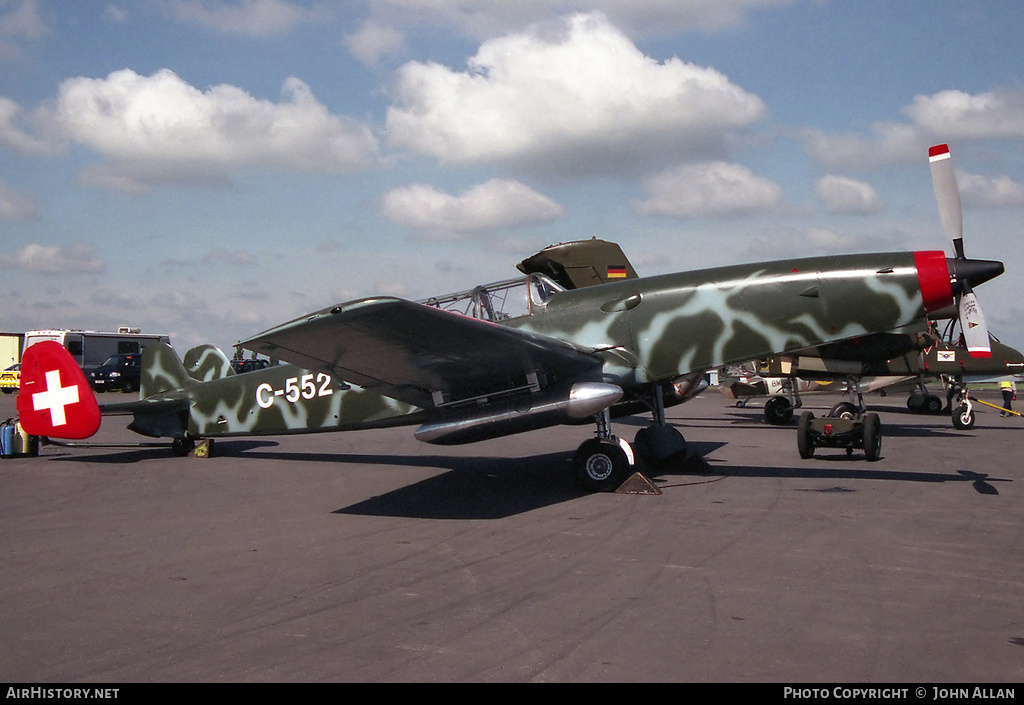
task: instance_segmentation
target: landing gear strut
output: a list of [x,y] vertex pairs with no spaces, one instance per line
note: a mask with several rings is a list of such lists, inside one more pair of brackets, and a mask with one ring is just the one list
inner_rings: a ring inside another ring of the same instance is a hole
[[615,491],[628,477],[633,464],[633,454],[627,443],[611,434],[609,411],[606,409],[595,417],[597,424],[597,436],[582,443],[577,450],[573,460],[573,467],[576,480],[587,490],[598,492]]
[[581,444],[574,457],[573,466],[577,481],[585,488],[592,491],[614,491],[629,477],[635,466],[634,449],[646,464],[653,467],[677,462],[686,456],[687,444],[681,433],[675,428],[667,425],[662,389],[656,385],[652,399],[648,404],[652,412],[652,425],[638,430],[632,446],[611,433],[610,414],[608,409],[595,417],[597,428],[596,437]]
[[639,455],[649,464],[663,463],[681,459],[685,456],[687,449],[686,442],[681,433],[675,428],[667,425],[665,411],[663,393],[660,386],[655,386],[654,391],[654,400],[650,405],[652,413],[652,424],[639,430],[634,439],[634,447]]

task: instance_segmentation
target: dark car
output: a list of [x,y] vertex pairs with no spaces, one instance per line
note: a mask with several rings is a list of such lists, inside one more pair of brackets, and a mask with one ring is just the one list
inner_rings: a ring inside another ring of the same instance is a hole
[[141,376],[142,362],[142,353],[132,353],[130,354],[117,354],[110,357],[100,366],[90,372],[90,383],[93,389],[99,392],[118,389],[124,392],[132,392],[139,389]]
[[270,361],[263,359],[236,359],[231,360],[231,366],[235,373],[239,374],[262,369],[270,366]]

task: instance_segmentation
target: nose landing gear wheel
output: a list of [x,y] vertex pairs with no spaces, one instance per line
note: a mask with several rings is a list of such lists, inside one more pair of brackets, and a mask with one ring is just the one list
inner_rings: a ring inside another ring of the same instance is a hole
[[960,430],[966,430],[972,428],[975,422],[975,413],[965,404],[956,408],[953,413],[952,420],[954,427]]

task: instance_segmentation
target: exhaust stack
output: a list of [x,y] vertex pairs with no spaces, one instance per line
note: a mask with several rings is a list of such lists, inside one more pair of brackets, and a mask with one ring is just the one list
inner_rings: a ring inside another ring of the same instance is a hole
[[576,421],[600,413],[620,400],[624,392],[619,386],[597,382],[581,382],[573,385],[568,391],[545,393],[510,399],[455,411],[436,420],[424,424],[413,433],[419,441],[440,445],[465,444]]

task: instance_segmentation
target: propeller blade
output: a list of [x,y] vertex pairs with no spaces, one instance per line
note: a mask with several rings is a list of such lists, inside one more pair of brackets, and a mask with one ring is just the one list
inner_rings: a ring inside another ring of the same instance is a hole
[[929,149],[929,158],[933,183],[943,228],[953,247],[955,257],[959,259],[964,257],[962,211],[961,202],[948,144],[935,145]]
[[967,289],[960,298],[959,310],[961,326],[970,357],[983,358],[991,357],[991,347],[987,325],[983,314],[973,291]]

